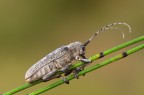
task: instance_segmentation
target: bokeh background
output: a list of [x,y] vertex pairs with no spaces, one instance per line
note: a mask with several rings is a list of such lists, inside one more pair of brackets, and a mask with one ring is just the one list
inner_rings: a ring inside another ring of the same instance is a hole
[[[87,57],[108,49],[125,42],[144,35],[144,1],[142,0],[29,0],[0,0],[0,93],[8,91],[21,85],[25,84],[24,76],[28,68],[44,56],[53,50],[63,45],[69,44],[70,42],[79,41],[85,42],[89,38],[99,29],[104,26],[110,23],[117,22],[126,22],[130,25],[132,29],[132,33],[128,33],[127,27],[123,26],[118,26],[124,29],[125,37],[124,41],[122,38],[121,32],[117,30],[109,30],[98,35],[91,43],[87,48]],[[144,95],[144,50],[143,50],[131,55],[124,59],[118,61],[99,69],[88,74],[84,77],[80,77],[80,80],[75,79],[71,81],[69,85],[64,84],[41,95],[89,95],[87,94],[94,95]],[[18,93],[15,95],[25,95],[42,87],[44,87],[52,83],[58,79],[43,83],[42,83]],[[127,50],[143,43],[144,42],[139,43],[128,47],[106,57],[98,60],[90,64],[93,65],[103,61],[117,54]]]

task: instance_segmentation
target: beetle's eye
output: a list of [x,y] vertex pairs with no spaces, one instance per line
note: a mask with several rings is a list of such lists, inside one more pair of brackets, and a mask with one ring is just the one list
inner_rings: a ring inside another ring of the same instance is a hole
[[85,47],[83,46],[82,45],[82,50],[85,51]]

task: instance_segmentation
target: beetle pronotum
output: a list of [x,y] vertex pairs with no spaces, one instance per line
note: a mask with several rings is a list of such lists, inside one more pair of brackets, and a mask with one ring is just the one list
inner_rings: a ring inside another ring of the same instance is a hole
[[[52,79],[60,77],[62,75],[55,75],[55,73],[59,70],[63,71],[66,74],[64,75],[68,75],[72,72],[68,72],[69,67],[72,65],[71,61],[76,60],[81,61],[86,63],[90,63],[91,61],[85,57],[85,48],[92,39],[101,32],[108,29],[120,29],[115,27],[115,28],[111,26],[118,25],[124,25],[128,27],[129,28],[129,32],[131,32],[131,28],[130,27],[127,23],[117,22],[118,23],[113,23],[106,26],[105,26],[99,30],[88,40],[84,43],[80,42],[75,42],[71,43],[68,45],[63,46],[59,48],[58,48],[47,55],[32,66],[29,69],[26,73],[25,76],[26,81],[30,83],[37,80],[42,79],[43,81],[47,81]],[[79,68],[73,70],[75,77],[78,78],[77,74],[79,70]],[[66,83],[70,83],[63,77],[62,77],[65,82]],[[124,35],[122,31],[123,36],[124,38]]]

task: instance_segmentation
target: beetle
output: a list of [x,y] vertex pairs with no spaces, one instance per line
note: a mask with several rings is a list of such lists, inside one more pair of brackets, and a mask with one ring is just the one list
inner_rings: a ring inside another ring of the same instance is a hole
[[[110,24],[109,24],[105,26],[99,30],[88,40],[84,43],[78,41],[76,42],[71,43],[68,45],[63,46],[59,48],[58,48],[47,55],[41,59],[39,61],[29,68],[25,75],[25,78],[28,83],[31,83],[37,80],[42,79],[44,81],[48,81],[52,79],[62,77],[63,81],[68,84],[69,83],[62,75],[58,74],[55,73],[59,70],[65,73],[65,76],[69,75],[72,71],[73,71],[75,77],[78,78],[78,73],[80,70],[80,68],[79,67],[73,70],[69,72],[68,70],[72,64],[72,61],[75,60],[81,61],[85,63],[91,63],[91,60],[90,60],[85,57],[85,48],[90,42],[93,38],[101,32],[108,29],[120,29],[115,27],[115,28],[111,26],[118,25],[124,25],[128,27],[129,28],[129,32],[131,32],[131,28],[127,23],[118,22]],[[122,31],[123,36],[124,38],[124,35]],[[103,56],[102,54],[101,58]],[[85,67],[85,65],[82,66]]]

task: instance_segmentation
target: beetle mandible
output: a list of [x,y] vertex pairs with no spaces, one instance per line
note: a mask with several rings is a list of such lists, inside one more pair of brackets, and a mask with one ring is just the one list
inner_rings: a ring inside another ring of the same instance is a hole
[[[47,81],[56,78],[61,77],[61,75],[56,75],[56,72],[59,70],[65,73],[65,76],[70,74],[72,71],[70,72],[68,72],[69,67],[72,65],[71,61],[76,60],[81,61],[85,63],[91,63],[91,60],[87,59],[85,56],[85,48],[92,39],[101,32],[108,29],[120,29],[115,27],[115,28],[111,26],[118,25],[124,25],[128,27],[129,28],[129,32],[131,32],[131,28],[130,27],[127,23],[117,22],[115,23],[109,24],[106,26],[105,26],[98,31],[88,40],[83,44],[82,42],[75,42],[71,43],[68,45],[63,46],[59,48],[58,48],[47,55],[39,61],[29,68],[30,69],[26,72],[25,77],[26,81],[29,83],[33,82],[37,80],[42,79],[43,81]],[[79,68],[77,68],[73,70],[74,71],[74,75],[77,79],[78,77],[78,75],[77,74],[79,70],[80,72]],[[67,78],[62,77],[63,81],[68,84],[69,82],[65,79]],[[122,31],[123,36],[124,38],[124,35]]]

